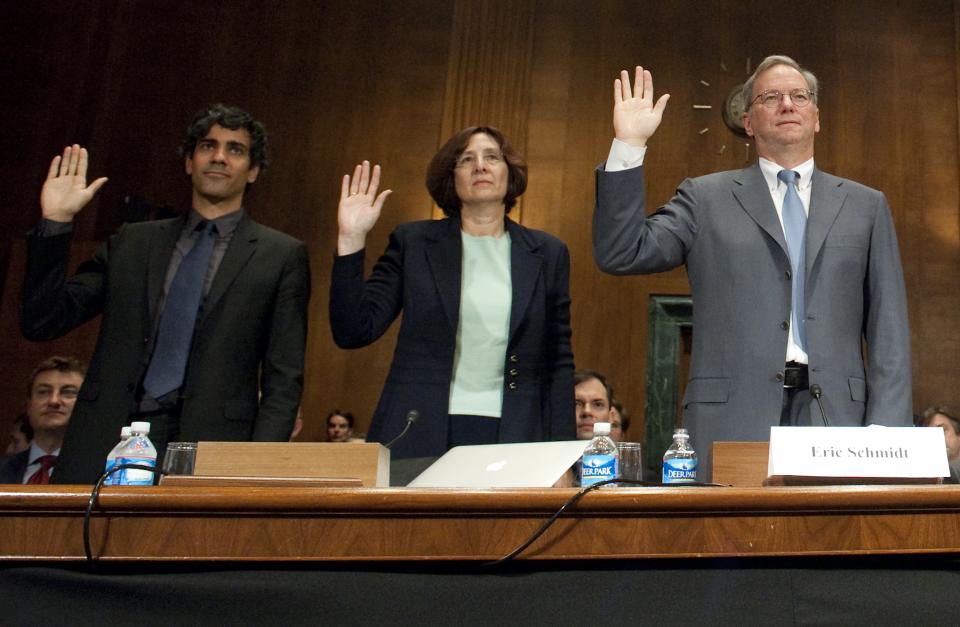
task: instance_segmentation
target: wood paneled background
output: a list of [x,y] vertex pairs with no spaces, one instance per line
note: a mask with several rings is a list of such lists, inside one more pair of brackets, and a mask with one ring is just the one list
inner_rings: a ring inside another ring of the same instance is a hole
[[958,188],[958,1],[903,2],[864,0],[805,2],[787,12],[766,1],[411,0],[159,1],[7,2],[0,8],[1,146],[6,159],[0,209],[0,427],[22,409],[24,379],[35,363],[52,352],[89,356],[97,329],[95,320],[55,343],[33,344],[21,339],[15,322],[23,271],[23,235],[39,216],[37,197],[50,159],[68,143],[79,142],[91,148],[91,176],[109,175],[110,181],[77,222],[75,257],[79,260],[117,226],[124,197],[139,195],[155,205],[183,206],[191,196],[176,149],[191,113],[209,102],[222,101],[246,106],[269,126],[274,146],[274,163],[247,199],[254,217],[308,242],[314,281],[304,403],[307,439],[320,438],[324,414],[333,406],[352,409],[365,429],[392,356],[396,327],[372,347],[347,353],[332,345],[327,318],[329,275],[334,248],[339,177],[364,157],[383,165],[385,184],[395,191],[369,241],[368,265],[372,265],[397,223],[430,217],[434,211],[423,184],[426,163],[450,133],[469,123],[501,126],[528,157],[531,182],[517,213],[524,224],[552,232],[567,242],[572,254],[573,339],[577,365],[607,372],[634,417],[633,438],[642,438],[648,296],[688,293],[683,270],[649,277],[617,278],[601,274],[592,262],[589,224],[593,201],[593,169],[605,156],[610,144],[612,83],[619,69],[640,63],[653,70],[657,91],[673,94],[663,123],[647,155],[649,194],[654,204],[666,201],[682,178],[745,165],[754,155],[721,123],[719,105],[750,67],[767,54],[788,53],[821,77],[821,124],[816,155],[818,167],[884,190],[894,211],[910,298],[915,410],[939,401],[960,405],[960,279]]

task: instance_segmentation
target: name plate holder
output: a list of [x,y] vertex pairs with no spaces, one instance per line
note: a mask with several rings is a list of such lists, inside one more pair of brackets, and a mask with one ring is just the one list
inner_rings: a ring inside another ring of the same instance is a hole
[[161,485],[187,485],[206,486],[221,485],[330,487],[389,487],[390,451],[379,443],[271,442],[199,442],[193,476],[164,476]]
[[784,427],[774,426],[771,431],[766,485],[909,484],[924,484],[939,483],[950,474],[942,429],[909,427]]

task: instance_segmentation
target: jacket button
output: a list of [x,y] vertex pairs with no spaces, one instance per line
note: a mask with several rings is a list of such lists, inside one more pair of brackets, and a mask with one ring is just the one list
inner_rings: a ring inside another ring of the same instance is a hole
[[518,369],[514,368],[513,368],[509,370],[509,375],[514,377],[518,376],[519,372]]
[[519,359],[518,355],[514,354],[509,356],[509,361],[513,363],[517,363],[519,360]]
[[518,387],[516,382],[511,381],[508,385],[508,388],[511,390],[516,390],[517,388]]
[[778,382],[783,382],[784,380],[784,373],[782,372],[777,372],[775,376],[775,380]]
[[789,323],[786,321],[782,321],[780,324],[780,328],[783,330],[787,330],[789,327]]

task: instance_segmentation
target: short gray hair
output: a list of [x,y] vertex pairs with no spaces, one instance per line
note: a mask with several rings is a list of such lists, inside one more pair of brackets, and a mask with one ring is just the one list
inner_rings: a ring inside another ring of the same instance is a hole
[[789,57],[784,55],[772,55],[767,57],[757,66],[755,70],[743,85],[741,92],[741,101],[745,112],[749,111],[753,98],[752,90],[755,82],[758,76],[769,68],[779,65],[785,65],[793,68],[800,72],[806,81],[814,104],[817,104],[818,92],[818,80],[812,72],[800,66],[796,61]]

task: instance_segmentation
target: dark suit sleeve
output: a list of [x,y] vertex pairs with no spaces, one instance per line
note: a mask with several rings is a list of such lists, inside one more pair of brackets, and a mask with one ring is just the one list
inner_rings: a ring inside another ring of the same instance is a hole
[[595,261],[600,269],[611,274],[644,274],[666,271],[683,264],[696,235],[696,188],[691,180],[684,181],[674,197],[663,207],[648,217],[646,211],[644,166],[616,172],[606,172],[601,165],[596,172],[596,201],[593,222],[593,247]]
[[337,347],[349,349],[366,346],[377,340],[397,317],[402,309],[403,287],[403,252],[402,235],[397,231],[391,234],[387,250],[378,261],[367,281],[363,279],[364,251],[335,257],[333,266],[329,310],[332,335]]
[[910,426],[912,422],[912,384],[909,324],[907,310],[907,300],[898,245],[889,205],[881,193],[879,197],[870,243],[866,284],[864,333],[867,345],[867,382],[868,390],[866,414],[866,423],[890,426]]
[[[26,338],[35,341],[50,340],[62,336],[103,311],[105,297],[109,244],[102,245],[92,258],[81,265],[75,275],[67,280],[66,276],[70,253],[71,233],[49,236],[41,236],[32,232],[28,237],[26,269],[20,313],[21,331]],[[122,236],[122,228],[110,241]]]
[[0,484],[20,484],[23,482],[24,474],[28,465],[30,448],[24,451],[0,460]]
[[551,422],[545,431],[551,440],[575,440],[575,418],[573,377],[574,361],[571,345],[569,280],[570,263],[569,252],[565,244],[560,243],[551,283],[548,319],[546,328],[549,335],[546,339],[548,350],[546,363],[549,369],[547,373],[548,388],[546,397],[550,405],[546,414]]
[[310,293],[310,275],[307,251],[303,243],[298,243],[289,254],[284,264],[271,317],[269,334],[260,373],[261,396],[259,409],[252,439],[256,441],[287,441],[292,429],[302,394],[304,362],[307,329],[308,305]]

